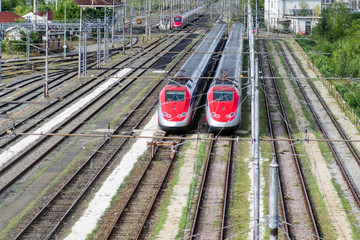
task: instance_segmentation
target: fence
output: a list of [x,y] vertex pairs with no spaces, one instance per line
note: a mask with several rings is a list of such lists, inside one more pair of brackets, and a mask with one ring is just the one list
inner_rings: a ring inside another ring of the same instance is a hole
[[306,61],[308,65],[314,72],[317,76],[321,78],[322,83],[326,86],[331,95],[336,99],[339,105],[346,113],[349,117],[351,121],[355,124],[356,127],[359,127],[360,123],[360,119],[355,113],[354,109],[351,108],[348,104],[337,91],[335,87],[325,78],[323,76],[318,69],[311,61],[310,59],[298,43],[292,38],[291,41],[293,45]]

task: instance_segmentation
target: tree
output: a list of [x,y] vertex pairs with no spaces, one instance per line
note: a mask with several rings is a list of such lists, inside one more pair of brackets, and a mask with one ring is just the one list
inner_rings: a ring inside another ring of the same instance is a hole
[[[92,8],[85,8],[83,12],[83,15],[85,19],[104,19],[105,12],[105,8],[96,9]],[[107,17],[112,17],[112,8],[107,8],[106,11]]]
[[18,5],[14,8],[13,12],[14,12],[19,15],[22,16],[32,11],[33,10],[32,6],[28,6],[25,4],[26,5],[20,4],[22,5]]
[[335,2],[332,6],[327,8],[322,11],[321,18],[318,25],[314,29],[313,33],[315,38],[319,40],[322,39],[326,39],[327,41],[334,42],[346,36],[346,32],[347,33],[352,24],[352,15],[351,13],[344,3]]
[[19,5],[26,5],[25,0],[2,0],[2,11],[14,11],[15,7]]
[[54,18],[56,20],[64,20],[65,5],[65,1],[66,1],[66,9],[67,19],[79,19],[80,17],[80,8],[73,0],[60,0],[58,3],[58,9],[56,12],[55,7],[56,6],[53,6]]
[[308,14],[308,12],[309,6],[307,2],[304,1],[306,0],[301,0],[300,4],[299,2],[300,12],[301,16],[307,16]]

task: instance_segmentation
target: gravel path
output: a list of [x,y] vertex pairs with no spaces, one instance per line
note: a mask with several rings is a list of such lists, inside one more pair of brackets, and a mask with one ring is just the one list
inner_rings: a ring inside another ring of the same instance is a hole
[[[194,177],[194,168],[196,161],[197,156],[199,149],[198,149],[200,145],[196,142],[191,142],[185,153],[184,158],[184,164],[181,166],[178,177],[178,182],[175,186],[171,197],[169,206],[167,208],[168,213],[162,229],[156,237],[156,239],[164,239],[162,240],[174,239],[177,234],[179,230],[179,226],[183,211],[186,206],[189,194],[189,190]],[[189,136],[194,138],[195,136]]]

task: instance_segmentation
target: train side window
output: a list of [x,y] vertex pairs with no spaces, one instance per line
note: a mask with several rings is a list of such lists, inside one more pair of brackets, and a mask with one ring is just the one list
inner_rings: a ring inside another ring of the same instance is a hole
[[167,102],[171,102],[180,101],[178,102],[184,101],[185,97],[185,91],[166,91],[166,100]]
[[233,92],[231,91],[214,91],[214,101],[222,101],[229,102],[233,101]]

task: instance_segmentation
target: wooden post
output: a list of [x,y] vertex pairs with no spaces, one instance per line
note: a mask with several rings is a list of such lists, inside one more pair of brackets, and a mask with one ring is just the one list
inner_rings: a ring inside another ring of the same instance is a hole
[[[162,147],[166,146],[170,146],[172,147],[180,143],[181,142],[167,141],[168,142],[164,141],[157,142],[151,141],[153,142],[147,142],[147,146],[151,146],[152,148],[151,156],[153,159],[155,151],[155,146],[164,146]],[[175,153],[174,149],[171,153],[170,157],[173,158],[175,154]]]

